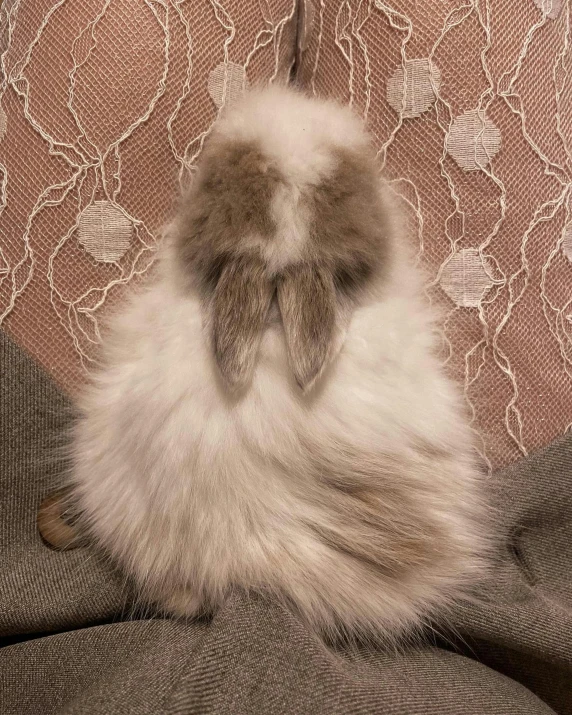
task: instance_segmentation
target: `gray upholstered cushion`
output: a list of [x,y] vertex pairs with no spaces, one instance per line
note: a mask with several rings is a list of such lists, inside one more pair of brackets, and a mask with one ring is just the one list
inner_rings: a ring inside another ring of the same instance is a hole
[[483,593],[483,603],[459,610],[449,636],[460,652],[430,644],[396,654],[367,649],[353,654],[328,650],[288,611],[261,596],[248,599],[237,594],[210,622],[179,622],[150,618],[130,619],[129,592],[111,568],[85,548],[64,552],[49,550],[36,531],[36,510],[43,496],[49,492],[65,466],[56,449],[69,418],[70,406],[48,377],[18,348],[0,333],[0,634],[8,644],[0,650],[0,711],[3,715],[162,713],[313,713],[442,714],[572,713],[572,439],[566,438],[494,478],[494,498],[512,534],[498,567]]

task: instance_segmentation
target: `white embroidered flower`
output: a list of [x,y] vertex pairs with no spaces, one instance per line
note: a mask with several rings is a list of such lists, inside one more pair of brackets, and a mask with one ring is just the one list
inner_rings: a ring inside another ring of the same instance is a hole
[[466,170],[477,170],[485,167],[500,149],[501,141],[501,134],[497,127],[477,109],[465,112],[454,119],[446,139],[446,147],[448,152],[455,160],[459,166]]
[[542,11],[544,15],[548,17],[549,19],[554,20],[558,17],[562,9],[563,5],[563,0],[533,0],[534,4]]
[[471,248],[460,251],[452,256],[443,269],[440,280],[440,284],[445,293],[460,307],[477,307],[488,291],[493,286],[494,281],[486,267],[483,259],[478,249]]
[[82,213],[79,220],[78,235],[79,242],[96,260],[104,262],[115,262],[123,256],[130,246],[132,235],[132,225],[128,218],[123,214],[121,210],[108,201],[103,200],[95,202],[87,207]]
[[244,93],[247,83],[245,70],[243,66],[232,62],[218,64],[211,72],[208,81],[208,90],[211,97],[215,104],[219,108],[236,100]]
[[411,118],[416,117],[429,109],[436,99],[435,90],[439,88],[441,80],[441,76],[437,67],[426,58],[407,60],[404,67],[398,67],[388,81],[387,86],[387,99],[389,104],[398,114],[402,114],[403,118]]

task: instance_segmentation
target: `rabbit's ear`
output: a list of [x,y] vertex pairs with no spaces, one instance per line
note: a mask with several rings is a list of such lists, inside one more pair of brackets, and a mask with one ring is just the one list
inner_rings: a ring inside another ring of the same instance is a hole
[[231,388],[242,388],[250,379],[261,337],[262,331],[271,303],[275,289],[267,277],[262,262],[254,257],[240,257],[230,260],[222,269],[213,294],[211,304],[211,330],[213,351],[216,362],[223,377]]
[[277,284],[277,296],[286,338],[290,364],[297,382],[304,392],[311,388],[335,353],[339,325],[340,311],[337,294],[333,278],[329,270],[318,265],[299,264],[288,269],[280,277]]

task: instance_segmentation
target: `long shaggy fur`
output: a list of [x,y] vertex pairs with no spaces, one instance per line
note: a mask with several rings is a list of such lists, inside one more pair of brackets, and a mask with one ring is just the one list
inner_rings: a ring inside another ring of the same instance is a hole
[[164,243],[158,277],[132,297],[113,320],[104,347],[104,366],[83,398],[73,441],[73,485],[88,528],[97,541],[137,582],[143,595],[171,613],[188,616],[215,609],[233,589],[269,591],[286,601],[321,634],[363,635],[392,640],[442,612],[482,574],[487,541],[481,482],[474,462],[472,437],[456,387],[446,377],[435,354],[434,316],[422,297],[421,281],[408,257],[399,218],[379,180],[366,133],[349,110],[280,87],[251,92],[221,118],[208,141],[196,181]]

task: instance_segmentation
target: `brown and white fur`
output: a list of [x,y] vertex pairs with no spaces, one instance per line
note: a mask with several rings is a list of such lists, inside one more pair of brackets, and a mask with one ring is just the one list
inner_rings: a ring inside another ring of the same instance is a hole
[[252,91],[223,115],[208,140],[196,180],[166,238],[157,277],[143,290],[136,292],[112,322],[104,347],[104,367],[83,399],[73,441],[73,484],[88,527],[99,544],[138,582],[142,595],[174,614],[186,616],[212,611],[234,590],[271,592],[295,609],[319,633],[394,639],[444,611],[481,573],[486,542],[480,480],[473,458],[473,441],[457,389],[445,375],[435,354],[434,315],[422,296],[421,279],[409,259],[400,219],[379,179],[369,141],[360,121],[347,109],[276,87]]

